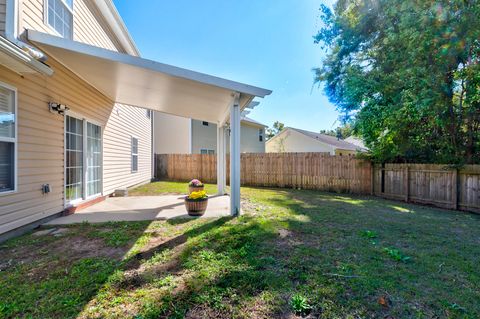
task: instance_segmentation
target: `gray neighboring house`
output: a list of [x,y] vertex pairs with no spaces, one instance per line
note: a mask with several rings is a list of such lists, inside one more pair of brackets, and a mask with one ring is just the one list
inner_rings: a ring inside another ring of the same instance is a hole
[[[156,154],[217,154],[217,125],[214,123],[164,114],[164,113],[155,112],[154,119],[154,148]],[[242,115],[241,122],[241,144],[240,151],[243,153],[265,153],[265,129],[267,126],[246,116]],[[227,138],[227,153],[229,149],[229,143]]]

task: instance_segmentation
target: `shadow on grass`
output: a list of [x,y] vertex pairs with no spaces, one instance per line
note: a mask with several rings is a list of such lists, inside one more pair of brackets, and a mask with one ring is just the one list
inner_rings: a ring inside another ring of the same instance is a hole
[[[464,242],[461,250],[455,241],[445,242],[444,236],[451,236],[455,228],[444,221],[472,220],[455,214],[372,198],[304,191],[257,189],[250,189],[252,193],[252,214],[233,219],[202,220],[175,219],[157,223],[159,236],[151,236],[148,222],[140,225],[130,234],[137,240],[124,246],[123,252],[130,251],[124,260],[98,256],[80,259],[66,268],[59,264],[50,267],[54,272],[42,278],[30,273],[45,264],[41,259],[35,266],[0,274],[0,283],[7,283],[6,288],[0,288],[0,313],[12,318],[25,316],[63,318],[119,317],[144,318],[183,317],[201,318],[218,317],[288,317],[291,313],[290,301],[293,294],[306,296],[311,306],[310,315],[332,317],[412,316],[413,310],[428,317],[444,317],[449,303],[465,307],[472,316],[479,312],[474,303],[479,294],[470,291],[479,281],[467,277],[474,262],[475,245],[467,240],[474,240],[479,232],[467,224],[458,240]],[[88,238],[91,231],[102,230],[92,235],[94,241],[109,233],[121,232],[122,223],[105,226],[86,225],[77,229],[78,234],[65,239],[64,243],[78,235]],[[413,264],[402,264],[389,260],[381,249],[387,245],[401,248],[413,258]],[[377,303],[378,298],[385,295],[393,296],[394,303],[388,310]],[[375,244],[360,235],[365,229],[379,234]],[[422,213],[409,215],[388,206],[393,205]],[[41,256],[42,244],[27,246],[38,250],[31,257]],[[333,277],[328,274],[344,276],[359,276],[350,278]],[[438,221],[429,219],[440,214]],[[456,257],[445,259],[446,253]],[[161,234],[168,228],[171,233]],[[79,253],[70,252],[69,257]]]

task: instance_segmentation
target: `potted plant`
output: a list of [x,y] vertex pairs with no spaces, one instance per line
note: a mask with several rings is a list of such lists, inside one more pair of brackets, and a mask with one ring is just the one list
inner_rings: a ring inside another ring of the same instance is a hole
[[193,193],[191,192],[203,191],[204,189],[204,185],[201,181],[197,179],[194,179],[190,181],[188,185],[189,189],[188,194]]
[[191,193],[187,196],[185,198],[185,206],[187,211],[190,216],[202,216],[205,212],[207,207],[208,201],[208,197],[205,191],[201,190],[202,191],[195,191]]

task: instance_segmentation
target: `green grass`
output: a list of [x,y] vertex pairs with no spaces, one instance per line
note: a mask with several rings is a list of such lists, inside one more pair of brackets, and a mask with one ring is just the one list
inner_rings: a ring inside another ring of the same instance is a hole
[[[141,186],[133,189],[129,190],[129,195],[132,196],[148,195],[171,194],[186,194],[188,190],[188,182],[174,182],[160,181]],[[213,195],[217,193],[216,185],[210,184],[205,184],[205,190],[209,195]]]
[[[261,318],[307,316],[329,318],[480,318],[480,267],[480,216],[476,215],[411,205],[369,197],[361,197],[300,190],[242,188],[244,215],[238,218],[180,220],[128,223],[84,224],[69,227],[69,231],[63,237],[26,235],[3,244],[0,251],[0,318],[210,318]],[[185,183],[158,182],[131,191],[136,194],[184,193]]]

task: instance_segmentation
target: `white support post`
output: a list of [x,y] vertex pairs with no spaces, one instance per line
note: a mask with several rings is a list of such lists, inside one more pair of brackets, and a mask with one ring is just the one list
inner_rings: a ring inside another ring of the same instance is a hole
[[217,195],[225,195],[226,181],[226,156],[225,152],[226,148],[226,142],[225,127],[218,125],[217,130]]
[[240,115],[239,94],[236,94],[234,102],[231,107],[230,112],[230,184],[230,204],[231,212],[232,216],[238,216],[240,213],[240,153],[240,128],[241,122]]

